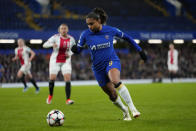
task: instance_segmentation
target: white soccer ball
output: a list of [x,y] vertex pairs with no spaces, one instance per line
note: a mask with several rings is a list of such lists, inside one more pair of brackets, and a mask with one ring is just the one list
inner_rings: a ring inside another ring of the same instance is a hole
[[64,122],[64,120],[65,118],[63,113],[59,110],[55,110],[57,109],[50,111],[47,115],[47,123],[51,126],[62,126]]

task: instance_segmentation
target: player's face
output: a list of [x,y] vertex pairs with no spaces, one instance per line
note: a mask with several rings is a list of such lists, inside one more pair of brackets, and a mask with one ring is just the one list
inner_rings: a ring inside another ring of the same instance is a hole
[[22,39],[18,39],[18,41],[17,42],[19,47],[23,47],[24,45],[24,41]]
[[87,24],[89,29],[94,32],[96,32],[100,31],[101,24],[99,20],[96,20],[92,18],[87,18],[86,21]]
[[59,28],[59,32],[62,36],[66,36],[68,32],[68,26],[64,25],[61,25]]
[[170,44],[169,47],[170,49],[174,49],[174,45],[172,44]]

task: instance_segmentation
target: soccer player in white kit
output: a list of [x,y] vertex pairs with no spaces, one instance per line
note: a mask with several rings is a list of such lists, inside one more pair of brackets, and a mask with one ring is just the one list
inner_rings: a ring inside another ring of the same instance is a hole
[[49,38],[47,42],[45,42],[43,46],[44,48],[48,48],[53,47],[53,51],[51,57],[50,56],[49,71],[50,75],[49,86],[49,94],[46,102],[47,104],[51,104],[51,102],[53,95],[54,82],[55,82],[58,73],[60,70],[64,78],[65,84],[66,99],[66,104],[73,104],[74,102],[74,101],[70,99],[71,91],[71,73],[72,69],[71,64],[71,56],[73,53],[71,52],[71,48],[75,43],[75,41],[73,37],[68,34],[68,26],[65,24],[61,24],[58,29],[59,34],[56,34]]
[[171,81],[173,81],[173,77],[174,79],[176,72],[177,74],[178,68],[178,51],[175,49],[173,44],[170,44],[169,47],[168,55],[168,59],[167,63],[169,72],[170,73],[170,77]]
[[[32,60],[35,56],[35,52],[25,45],[25,41],[23,39],[19,39],[17,40],[18,46],[15,50],[15,57],[11,59],[13,60],[11,61],[17,61],[15,60],[19,59],[21,64],[21,68],[19,70],[17,74],[17,77],[21,80],[24,85],[23,93],[24,92],[26,92],[28,88],[28,87],[25,80],[25,76],[26,74],[29,78],[31,82],[34,86],[36,89],[36,93],[39,93],[39,89],[40,90],[32,76],[30,69],[31,69],[31,62]],[[31,55],[29,59],[29,54],[31,54]]]

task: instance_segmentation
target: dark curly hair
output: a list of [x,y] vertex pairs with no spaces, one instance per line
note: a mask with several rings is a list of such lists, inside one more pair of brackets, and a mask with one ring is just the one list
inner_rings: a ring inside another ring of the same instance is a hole
[[91,12],[85,17],[88,18],[92,18],[96,20],[100,20],[99,19],[101,20],[101,24],[106,24],[107,19],[108,17],[105,11],[101,8],[95,8],[91,11],[93,12]]

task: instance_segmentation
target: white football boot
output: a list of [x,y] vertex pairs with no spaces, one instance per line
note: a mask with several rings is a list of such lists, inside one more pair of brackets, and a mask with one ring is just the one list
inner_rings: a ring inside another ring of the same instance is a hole
[[133,110],[132,113],[133,117],[135,118],[139,117],[141,113],[139,111],[135,110]]
[[126,107],[126,109],[123,113],[123,120],[126,121],[131,121],[132,120],[130,116],[128,107]]

